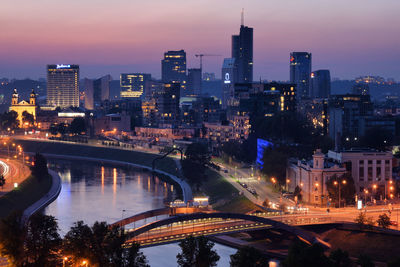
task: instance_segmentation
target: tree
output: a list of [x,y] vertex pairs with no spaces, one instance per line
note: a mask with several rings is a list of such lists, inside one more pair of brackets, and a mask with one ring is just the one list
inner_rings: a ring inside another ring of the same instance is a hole
[[257,267],[268,266],[268,260],[256,249],[252,247],[247,247],[241,248],[234,254],[230,256],[230,266],[233,267]]
[[270,177],[275,177],[278,181],[279,185],[285,184],[286,180],[286,170],[288,163],[288,155],[282,149],[278,148],[273,148],[269,147],[264,149],[263,158],[262,157],[263,165],[263,166],[261,170],[262,172]]
[[91,250],[92,238],[92,232],[89,226],[83,223],[83,221],[78,221],[72,226],[70,230],[65,236],[63,242],[63,248],[65,255],[73,255],[73,261],[76,261],[84,259],[89,259],[91,263],[94,257]]
[[231,162],[232,159],[236,159],[236,160],[240,159],[241,148],[241,144],[237,141],[235,141],[231,140],[222,144],[223,159],[224,158],[226,158],[228,162]]
[[61,239],[58,233],[58,226],[56,220],[53,216],[49,216],[38,213],[30,217],[27,227],[25,242],[25,256],[27,257],[27,261],[33,266],[55,266],[58,260],[59,260],[58,253],[61,243]]
[[294,197],[297,197],[297,201],[300,201],[298,202],[302,201],[302,190],[298,185],[295,187],[294,194],[293,193]]
[[334,267],[351,267],[353,266],[353,262],[351,260],[347,251],[344,251],[340,249],[338,249],[331,252],[329,258],[332,262]]
[[366,213],[365,213],[361,211],[357,217],[356,217],[355,221],[358,225],[360,229],[367,228],[372,228],[374,225],[375,224],[372,218],[373,217],[366,217]]
[[12,213],[7,217],[1,220],[0,225],[0,252],[1,256],[6,257],[13,265],[17,266],[21,266],[24,261],[24,242],[26,233],[26,229],[22,225],[22,213]]
[[77,118],[73,118],[75,119],[71,122],[70,128],[70,132],[74,134],[81,134],[81,133],[86,131],[86,126],[84,118],[78,117]]
[[133,243],[130,248],[127,249],[125,253],[124,260],[124,266],[137,267],[150,267],[147,260],[145,255],[141,252],[139,251],[140,245],[137,243]]
[[148,266],[146,258],[139,250],[139,244],[134,243],[130,249],[125,249],[124,246],[126,239],[123,229],[117,226],[112,227],[105,222],[95,222],[91,228],[82,221],[77,221],[66,235],[63,243],[63,247],[65,255],[73,255],[72,262],[80,262],[84,259],[87,259],[93,266],[131,266],[144,267]]
[[296,240],[289,249],[288,257],[282,262],[282,266],[287,267],[312,267],[331,266],[330,261],[325,255],[322,246],[318,244],[314,244],[310,246],[299,240]]
[[356,191],[354,181],[350,173],[346,173],[339,177],[335,175],[329,178],[327,182],[326,183],[329,196],[335,203],[339,203],[339,185],[340,187],[340,197],[342,202],[343,200],[346,204],[347,203],[354,201],[354,196]]
[[18,113],[14,111],[9,111],[11,112],[6,112],[0,115],[0,124],[2,129],[4,130],[13,129],[17,128],[19,124],[18,117]]
[[43,177],[48,175],[47,161],[45,157],[42,155],[38,153],[36,153],[33,160],[33,164],[30,168],[32,173],[32,175],[38,179],[42,179]]
[[179,245],[182,251],[177,256],[177,262],[180,267],[211,267],[216,266],[216,264],[220,258],[216,251],[212,250],[214,243],[210,241],[204,236],[196,237],[190,236],[180,242]]
[[210,155],[206,144],[198,143],[191,143],[187,148],[185,154],[185,158],[182,162],[182,166],[184,177],[188,179],[191,184],[195,186],[198,190],[201,185],[203,181],[207,179],[207,177],[205,174],[206,166],[210,164]]
[[6,182],[6,179],[5,181],[4,175],[0,174],[0,186],[3,188]]
[[390,217],[385,213],[380,215],[379,216],[379,217],[377,221],[377,224],[381,227],[386,229],[387,228],[391,225]]
[[185,155],[186,159],[190,160],[190,161],[198,163],[203,165],[207,165],[211,159],[207,144],[199,143],[193,143],[189,145],[188,144],[187,150],[186,148]]
[[34,116],[30,113],[26,111],[25,110],[22,114],[22,124],[28,123],[28,125],[33,125],[35,121],[34,118]]

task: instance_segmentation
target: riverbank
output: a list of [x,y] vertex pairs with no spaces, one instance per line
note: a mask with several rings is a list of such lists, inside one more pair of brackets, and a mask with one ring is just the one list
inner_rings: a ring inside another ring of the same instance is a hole
[[48,193],[52,185],[52,179],[51,175],[46,176],[39,180],[31,175],[16,188],[8,193],[4,195],[0,198],[0,218],[6,217],[14,211],[18,211],[22,212],[32,205]]
[[47,170],[49,171],[49,175],[51,178],[51,186],[48,192],[37,201],[24,210],[22,217],[22,219],[24,222],[29,219],[30,216],[43,209],[57,198],[61,190],[61,179],[59,175],[55,172],[51,170]]
[[[34,153],[38,152],[47,157],[51,157],[65,159],[85,160],[98,162],[101,161],[106,163],[129,166],[144,169],[151,171],[153,160],[161,156],[160,155],[130,150],[124,150],[106,147],[87,146],[85,145],[60,143],[55,141],[27,140],[15,140],[16,143],[21,144],[25,152]],[[192,191],[189,185],[180,176],[180,172],[173,158],[166,157],[166,158],[157,161],[155,170],[160,176],[163,179],[179,188],[178,193],[180,193],[184,201],[189,201],[193,199]]]

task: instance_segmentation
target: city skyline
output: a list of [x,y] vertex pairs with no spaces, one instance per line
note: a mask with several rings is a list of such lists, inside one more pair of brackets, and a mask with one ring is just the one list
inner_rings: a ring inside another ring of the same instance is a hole
[[[217,3],[210,1],[200,3],[175,1],[166,2],[155,0],[150,3],[128,3],[124,1],[117,1],[111,5],[105,1],[97,1],[95,6],[91,0],[83,3],[76,1],[65,4],[46,1],[26,2],[23,9],[11,1],[6,0],[2,5],[4,12],[0,22],[4,27],[0,49],[0,76],[11,78],[45,78],[47,64],[77,64],[81,66],[82,77],[96,78],[109,73],[115,78],[121,73],[132,72],[149,72],[157,78],[161,77],[160,59],[165,51],[185,49],[187,56],[187,68],[197,68],[200,62],[194,55],[198,53],[220,54],[223,56],[204,59],[204,72],[214,72],[219,76],[224,57],[230,57],[231,34],[236,34],[240,26],[240,10],[245,9],[245,25],[254,28],[254,80],[264,79],[273,80],[289,80],[289,68],[288,63],[290,52],[305,51],[313,53],[313,69],[330,69],[332,78],[352,79],[357,76],[371,74],[400,80],[400,75],[396,62],[400,57],[400,37],[394,34],[400,21],[396,14],[400,3],[391,0],[382,5],[373,1],[355,0],[350,4],[345,1],[338,1],[334,3],[323,1],[299,1],[295,3],[276,1],[267,3],[256,1],[250,3],[221,1]],[[18,20],[14,15],[19,13]]]

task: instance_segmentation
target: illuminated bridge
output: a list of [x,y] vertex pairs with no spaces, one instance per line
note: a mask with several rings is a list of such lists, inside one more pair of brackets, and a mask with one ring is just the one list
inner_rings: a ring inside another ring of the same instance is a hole
[[[148,220],[151,216],[156,217],[164,215],[169,215],[169,217],[154,220],[139,227],[135,227],[126,231],[128,238],[127,245],[137,241],[143,247],[155,246],[179,241],[189,236],[212,236],[231,233],[251,231],[265,229],[271,229],[280,230],[292,234],[308,244],[316,243],[320,243],[325,246],[329,246],[314,235],[297,227],[269,218],[259,216],[233,213],[227,213],[215,212],[197,208],[166,208],[146,212],[127,218],[113,224],[123,226],[134,223],[140,220]],[[308,224],[307,221],[292,220],[293,224]]]

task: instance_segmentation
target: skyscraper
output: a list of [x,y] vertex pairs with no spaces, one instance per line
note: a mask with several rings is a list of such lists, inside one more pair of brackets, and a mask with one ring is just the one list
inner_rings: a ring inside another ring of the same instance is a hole
[[161,61],[162,65],[162,81],[165,83],[180,83],[181,87],[181,94],[185,96],[186,86],[186,53],[183,49],[178,51],[169,51],[164,54],[164,59]]
[[180,113],[179,105],[180,101],[180,84],[176,83],[165,83],[162,90],[155,92],[154,97],[156,100],[156,106],[160,115],[160,123],[164,126],[170,125],[171,127],[175,126],[179,123]]
[[146,82],[147,81],[151,80],[151,74],[137,73],[126,73],[120,75],[120,82],[121,90],[120,94],[121,98],[141,98],[143,94],[145,88]]
[[222,84],[222,108],[227,108],[227,104],[229,99],[233,94],[233,91],[234,85],[237,81],[237,64],[235,64],[235,58],[225,58],[223,62],[221,75],[223,83]]
[[311,83],[310,98],[314,99],[315,98],[328,98],[330,94],[331,86],[330,71],[328,70],[318,70],[311,73]]
[[199,68],[193,68],[188,70],[187,87],[186,94],[182,96],[193,95],[200,96],[201,94],[201,81],[202,83],[201,76],[201,69]]
[[110,75],[107,75],[95,80],[88,79],[86,78],[84,79],[85,101],[85,108],[90,110],[95,109],[95,108],[100,106],[102,101],[109,100],[110,90],[110,83],[112,79]]
[[239,35],[232,35],[232,58],[235,58],[235,63],[238,69],[238,73],[237,82],[242,83],[247,83],[253,81],[253,28],[248,27],[243,25],[243,19],[241,24],[240,31]]
[[75,107],[79,107],[79,65],[68,65],[61,64],[57,65],[47,65],[47,103],[49,106],[65,108],[71,106]]
[[310,88],[311,66],[311,53],[305,52],[292,52],[290,55],[290,82],[297,85],[297,94],[298,100],[310,97]]

